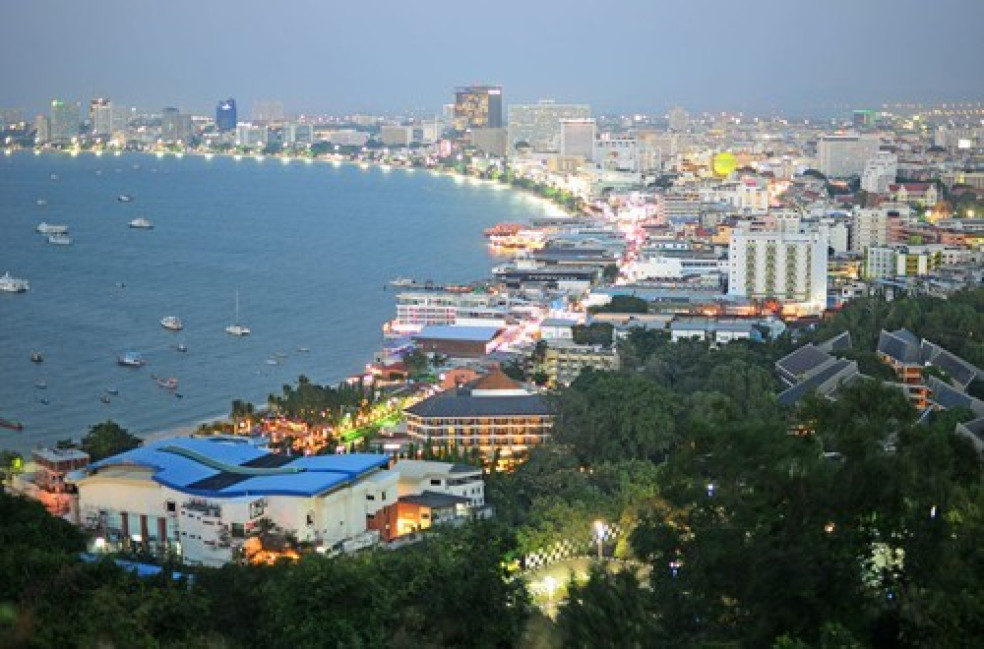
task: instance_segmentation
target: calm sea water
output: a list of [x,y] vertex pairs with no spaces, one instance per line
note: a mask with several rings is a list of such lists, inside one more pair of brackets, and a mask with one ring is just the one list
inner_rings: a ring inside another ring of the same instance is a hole
[[[499,220],[522,220],[544,214],[547,207],[522,194],[421,171],[361,169],[357,166],[229,158],[68,155],[21,153],[0,158],[0,271],[31,281],[26,294],[0,294],[0,417],[22,421],[25,427],[20,433],[0,428],[0,447],[23,451],[67,437],[81,437],[91,425],[111,418],[138,435],[153,434],[228,414],[233,398],[261,403],[302,374],[330,385],[361,369],[381,343],[381,324],[394,316],[393,294],[383,286],[399,275],[440,281],[467,281],[487,276],[492,263],[480,231]],[[34,229],[41,222],[69,225],[73,246],[53,246]],[[237,291],[241,321],[253,330],[250,337],[235,338],[222,330],[233,321]],[[148,363],[142,368],[120,367],[116,357],[127,349],[141,353]],[[163,329],[158,322],[165,315],[179,315],[186,328],[178,333]],[[153,376],[178,378],[180,397],[158,386]],[[131,229],[127,223],[140,216],[154,222],[154,230]],[[109,388],[118,392],[107,404],[100,400]],[[35,349],[44,355],[44,363],[30,362]],[[131,203],[118,202],[120,193],[134,196]]]

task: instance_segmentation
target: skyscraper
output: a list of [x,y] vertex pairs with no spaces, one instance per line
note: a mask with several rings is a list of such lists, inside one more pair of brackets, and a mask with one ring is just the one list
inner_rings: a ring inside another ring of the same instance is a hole
[[236,130],[237,120],[237,112],[235,99],[231,98],[220,101],[216,109],[216,115],[215,119],[217,128],[221,132],[230,132]]
[[50,141],[55,144],[68,144],[80,134],[80,108],[78,103],[66,102],[54,98],[50,105]]
[[520,142],[525,142],[538,152],[556,152],[560,150],[561,130],[561,120],[566,119],[589,118],[591,114],[590,106],[583,104],[558,104],[551,100],[542,100],[535,104],[513,104],[508,107],[508,144],[513,147]]
[[112,102],[106,98],[94,98],[90,100],[89,111],[89,117],[90,127],[92,135],[97,136],[110,135],[113,130],[113,109]]
[[468,86],[456,88],[454,112],[455,129],[461,131],[473,128],[503,128],[502,103],[502,86]]

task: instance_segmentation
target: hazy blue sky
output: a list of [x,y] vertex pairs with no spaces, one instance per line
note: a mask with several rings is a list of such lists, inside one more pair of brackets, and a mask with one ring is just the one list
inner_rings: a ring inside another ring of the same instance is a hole
[[21,107],[36,113],[53,97],[82,100],[101,95],[126,104],[152,108],[174,105],[185,111],[211,111],[220,98],[235,96],[245,117],[254,100],[280,99],[288,112],[435,111],[452,100],[453,87],[478,82],[502,84],[506,103],[546,98],[591,103],[597,112],[656,112],[677,104],[692,110],[796,111],[904,100],[924,101],[984,98],[984,0],[461,0],[361,0],[2,0],[0,107]]

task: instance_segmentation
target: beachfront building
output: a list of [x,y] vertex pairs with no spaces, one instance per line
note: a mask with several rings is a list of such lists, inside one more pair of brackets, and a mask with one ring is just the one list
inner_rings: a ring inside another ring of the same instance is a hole
[[506,326],[508,312],[502,303],[503,299],[496,295],[485,293],[457,292],[437,290],[401,291],[396,297],[396,318],[387,325],[387,332],[399,335],[418,333],[427,325],[452,325],[497,327],[502,328]]
[[486,462],[501,464],[508,467],[525,460],[531,448],[549,439],[554,419],[553,411],[541,396],[528,390],[497,369],[474,382],[436,394],[405,409],[408,435],[419,443],[430,445],[435,448],[450,447],[466,452],[476,447]]
[[368,529],[369,518],[397,500],[398,473],[387,469],[390,459],[387,455],[359,454],[295,457],[271,454],[243,437],[185,438],[163,439],[92,464],[71,480],[79,491],[79,523],[98,536],[99,544],[109,547],[135,547],[152,553],[177,555],[190,564],[218,566],[235,558],[247,539],[272,528],[313,547],[353,549],[374,543],[379,534]]
[[420,332],[411,336],[414,343],[418,348],[427,353],[443,355],[454,358],[479,358],[487,355],[496,349],[501,342],[502,329],[497,327],[479,326],[428,325]]

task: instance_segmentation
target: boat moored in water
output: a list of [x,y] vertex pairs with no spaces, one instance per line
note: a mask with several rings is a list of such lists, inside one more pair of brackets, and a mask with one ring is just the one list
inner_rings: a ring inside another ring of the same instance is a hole
[[13,277],[8,271],[2,276],[0,276],[0,292],[21,293],[26,292],[29,288],[29,282],[26,280]]
[[33,351],[30,358],[32,362],[37,363],[42,363],[44,360],[43,355],[37,351]]
[[120,202],[128,203],[133,201],[133,197],[131,195],[125,194],[121,194],[117,196],[117,200]]
[[36,232],[46,235],[63,235],[68,233],[69,228],[67,225],[49,224],[45,222],[41,222],[36,228]]
[[71,245],[74,241],[68,235],[64,234],[53,234],[49,235],[47,240],[49,244],[63,246]]
[[24,427],[22,423],[18,421],[14,420],[9,420],[4,418],[0,418],[0,427],[19,431],[23,429]]
[[176,316],[166,316],[161,319],[160,323],[162,327],[169,330],[176,331],[183,329],[183,324],[180,319]]
[[129,351],[122,354],[118,357],[118,364],[122,366],[135,367],[140,367],[146,364],[146,362],[140,354],[136,352]]
[[147,219],[142,217],[139,217],[129,222],[129,227],[135,229],[153,229],[154,226],[152,222]]

